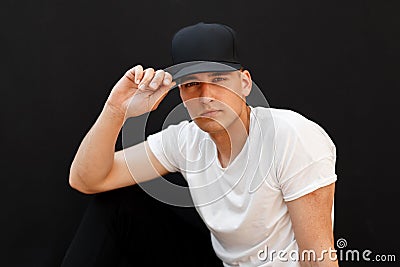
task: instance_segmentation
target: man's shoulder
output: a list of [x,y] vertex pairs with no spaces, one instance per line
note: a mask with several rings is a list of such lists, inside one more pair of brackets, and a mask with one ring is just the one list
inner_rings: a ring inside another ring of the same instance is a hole
[[204,132],[198,127],[194,121],[190,120],[183,120],[179,122],[168,123],[168,125],[164,125],[163,129],[159,132],[158,133],[163,135],[164,136],[175,136],[179,138],[179,140],[183,139],[188,138],[192,139],[199,136],[200,135],[204,135]]
[[315,122],[309,119],[305,116],[298,112],[293,110],[278,108],[270,108],[258,107],[253,109],[256,117],[265,130],[269,129],[273,131],[275,136],[275,141],[285,141],[285,142],[289,139],[293,140],[307,138],[314,137],[318,136],[322,134],[326,136],[327,135],[323,128]]
[[324,148],[330,148],[326,151],[333,151],[335,146],[332,140],[323,127],[322,127],[317,123],[298,112],[292,110],[271,108],[269,111],[273,120],[276,146],[290,144],[298,146],[307,146],[309,148],[313,147],[317,149],[318,146],[323,147],[320,149],[325,151]]
[[160,132],[173,131],[180,131],[189,127],[189,128],[193,128],[194,121],[184,120],[180,120],[182,121],[170,122],[165,122]]
[[268,120],[272,123],[277,130],[277,127],[282,128],[288,129],[292,128],[293,129],[300,126],[310,121],[306,117],[299,113],[293,110],[278,108],[254,107],[253,111],[255,115],[258,120]]

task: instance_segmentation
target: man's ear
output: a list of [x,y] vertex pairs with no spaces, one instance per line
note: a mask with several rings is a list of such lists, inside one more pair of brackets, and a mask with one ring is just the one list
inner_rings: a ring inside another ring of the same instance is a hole
[[250,94],[252,86],[252,81],[250,73],[248,70],[243,70],[241,71],[240,72],[241,76],[242,90],[243,95],[246,97]]

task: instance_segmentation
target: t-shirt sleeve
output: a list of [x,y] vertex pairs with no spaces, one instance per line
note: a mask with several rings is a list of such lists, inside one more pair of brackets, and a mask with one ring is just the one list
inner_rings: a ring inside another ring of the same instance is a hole
[[276,149],[277,163],[277,168],[276,172],[277,182],[282,192],[285,201],[291,201],[307,194],[317,189],[330,184],[336,181],[337,177],[335,173],[336,155],[336,147],[326,132],[317,124],[309,120],[299,114],[290,118],[292,120],[280,122],[277,127],[277,145]]
[[151,135],[147,136],[147,142],[151,151],[163,166],[170,172],[177,172],[180,170],[179,163],[176,156],[177,150],[178,152],[179,142],[178,144],[180,129],[189,122],[184,121],[176,125],[171,125],[161,131]]

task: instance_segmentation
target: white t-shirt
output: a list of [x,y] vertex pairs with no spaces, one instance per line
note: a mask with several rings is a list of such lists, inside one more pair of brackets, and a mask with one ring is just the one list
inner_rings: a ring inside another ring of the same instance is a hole
[[223,262],[225,266],[300,266],[298,261],[294,259],[298,249],[287,207],[285,201],[293,200],[324,186],[335,182],[337,178],[335,173],[336,151],[335,146],[325,131],[317,124],[297,113],[289,110],[259,107],[251,107],[249,136],[240,153],[226,168],[222,168],[218,159],[216,146],[208,134],[200,129],[194,122],[184,121],[176,125],[172,125],[160,132],[149,136],[147,140],[150,148],[162,165],[170,172],[181,172],[188,183],[193,201],[200,215],[211,232],[211,241],[216,254]]

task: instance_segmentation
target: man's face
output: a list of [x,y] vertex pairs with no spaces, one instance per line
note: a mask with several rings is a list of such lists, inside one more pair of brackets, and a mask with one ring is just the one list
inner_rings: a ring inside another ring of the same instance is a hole
[[179,86],[181,98],[186,106],[191,117],[202,130],[210,133],[217,132],[226,129],[241,116],[246,107],[245,97],[250,93],[251,87],[251,78],[248,71],[233,71],[229,72],[214,72],[200,73],[187,76],[183,78]]

